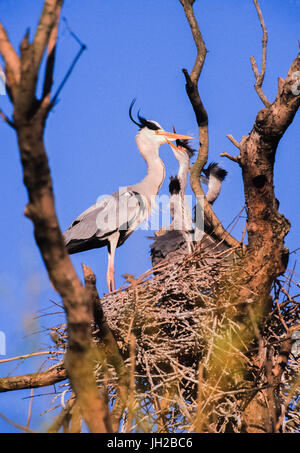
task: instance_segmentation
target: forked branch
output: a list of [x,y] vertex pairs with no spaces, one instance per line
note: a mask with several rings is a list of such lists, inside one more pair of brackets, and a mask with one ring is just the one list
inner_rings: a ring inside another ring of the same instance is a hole
[[186,91],[194,111],[199,130],[199,146],[198,155],[196,161],[191,169],[190,176],[190,183],[199,204],[203,198],[204,202],[204,210],[205,216],[212,227],[216,236],[221,240],[224,240],[230,247],[239,247],[240,243],[226,231],[212,209],[211,205],[207,201],[205,197],[204,192],[201,186],[200,178],[202,169],[207,161],[209,148],[208,123],[208,116],[198,90],[198,83],[204,64],[207,52],[203,38],[192,7],[194,1],[188,0],[180,0],[184,10],[187,19],[189,23],[197,50],[196,60],[190,75],[185,68],[183,71],[186,81]]
[[254,85],[258,95],[266,107],[270,106],[272,104],[268,100],[264,93],[262,89],[262,85],[264,80],[266,68],[267,48],[267,43],[268,39],[267,30],[264,21],[262,13],[259,5],[258,0],[253,0],[256,8],[260,23],[263,32],[262,43],[262,65],[261,72],[259,73],[256,61],[253,55],[250,59],[252,67],[256,80],[255,85]]

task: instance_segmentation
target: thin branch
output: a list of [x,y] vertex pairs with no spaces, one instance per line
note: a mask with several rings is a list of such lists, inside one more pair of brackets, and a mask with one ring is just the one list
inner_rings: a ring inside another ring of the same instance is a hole
[[45,0],[43,8],[32,45],[34,58],[33,60],[35,71],[32,72],[39,71],[39,69],[44,52],[48,44],[50,50],[50,54],[56,43],[56,33],[55,28],[57,28],[58,21],[62,4],[62,0]]
[[117,343],[105,319],[100,300],[96,286],[96,278],[91,269],[83,264],[82,266],[84,275],[85,284],[88,291],[89,291],[93,306],[94,320],[95,324],[98,329],[100,342],[99,346],[106,356],[107,363],[112,365],[115,369],[118,379],[118,394],[117,401],[111,414],[112,427],[114,432],[118,432],[119,425],[122,415],[127,403],[128,395],[128,391],[130,384],[130,379],[129,372],[119,351]]
[[70,412],[71,418],[71,419],[70,433],[80,433],[82,428],[82,418],[80,412],[80,408],[76,400]]
[[26,428],[29,429],[29,427],[31,419],[32,412],[33,402],[34,389],[31,389],[30,396],[30,401],[28,410],[28,414],[27,419]]
[[55,23],[51,30],[48,45],[48,53],[44,81],[42,100],[42,105],[49,105],[50,101],[51,88],[53,83],[53,74],[54,68],[56,47],[60,13],[62,4],[60,3],[57,7],[55,11]]
[[16,129],[16,127],[13,121],[9,119],[6,115],[2,110],[1,108],[0,110],[0,115],[5,122],[11,127],[14,129]]
[[224,152],[220,154],[220,157],[225,157],[232,161],[236,163],[239,163],[240,159],[240,156],[232,156],[229,154],[225,152]]
[[[193,82],[187,70],[183,68],[182,71],[185,77],[186,81],[186,90],[191,103],[194,110],[197,122],[199,128],[203,128],[208,125],[208,116],[201,99],[199,93],[198,89],[197,82]],[[204,134],[200,140],[201,147],[207,141],[203,139],[206,138]]]
[[239,149],[241,148],[241,143],[236,140],[231,134],[228,134],[227,137],[234,145],[235,146]]
[[261,27],[263,32],[262,43],[262,65],[261,72],[259,73],[254,55],[250,58],[252,67],[256,80],[255,85],[254,85],[258,95],[266,107],[268,107],[272,104],[268,100],[264,93],[263,94],[262,85],[264,80],[266,67],[267,49],[267,45],[268,37],[266,28],[260,7],[257,0],[253,0],[259,19]]
[[0,360],[0,363],[4,363],[13,361],[23,359],[29,358],[42,355],[52,355],[65,354],[65,352],[64,351],[58,352],[60,351],[39,351],[41,352],[29,353],[31,354],[22,355],[10,358]]
[[59,415],[56,417],[54,421],[48,429],[47,432],[50,433],[57,433],[60,429],[63,424],[64,424],[65,418],[69,416],[71,410],[76,400],[74,394],[72,394],[72,395],[68,401],[65,406],[61,411]]
[[196,161],[192,167],[190,173],[190,184],[199,204],[204,200],[204,208],[205,216],[213,227],[215,233],[219,240],[224,240],[230,247],[240,247],[239,242],[232,237],[223,227],[221,223],[215,214],[211,206],[206,199],[200,181],[201,172],[204,166],[207,161],[209,148],[208,125],[208,116],[200,96],[198,88],[198,83],[204,64],[207,52],[203,38],[200,31],[199,26],[195,17],[192,5],[195,3],[188,0],[180,0],[191,29],[197,49],[197,55],[193,70],[190,75],[186,69],[182,69],[186,80],[186,91],[194,111],[199,129],[199,149]]
[[60,364],[52,367],[46,370],[46,371],[16,376],[10,377],[0,378],[0,393],[17,390],[37,388],[52,385],[64,380],[67,379],[66,369]]
[[7,83],[11,92],[15,94],[18,85],[20,80],[20,61],[13,47],[10,42],[6,31],[0,21],[0,52],[5,62],[5,64]]
[[299,324],[294,326],[287,330],[286,335],[284,339],[281,344],[280,352],[279,353],[275,364],[272,370],[273,379],[272,384],[275,388],[279,384],[284,371],[287,365],[293,342],[292,337],[292,332],[299,330]]
[[[53,81],[52,76],[54,62],[55,48],[52,44],[52,50],[50,54],[48,49],[49,58],[48,56],[49,61],[48,71],[46,69],[43,98],[47,95],[46,99],[42,103],[48,105],[47,110],[48,112],[53,108],[57,101],[59,95],[70,76],[74,69],[82,54],[87,47],[77,36],[70,28],[65,17],[63,19],[70,34],[76,41],[80,45],[80,49],[75,56],[67,72],[50,102],[50,92]],[[52,38],[53,43],[57,37],[56,33]],[[57,34],[57,27],[56,32]]]
[[194,2],[192,2],[189,0],[179,0],[183,7],[191,29],[196,46],[197,50],[197,55],[193,69],[190,76],[193,83],[197,85],[204,64],[207,51],[205,44],[196,19],[194,15],[193,7],[192,6]]
[[27,427],[14,422],[5,416],[4,414],[0,413],[0,417],[5,421],[10,424],[16,428],[29,433],[37,433],[37,431],[35,431]]
[[[50,279],[54,288],[62,297],[67,318],[68,348],[66,352],[64,365],[80,407],[81,413],[88,427],[91,432],[108,432],[111,428],[107,415],[107,406],[99,391],[94,374],[94,362],[99,357],[97,349],[92,340],[92,334],[91,327],[93,318],[92,306],[88,292],[81,283],[75,271],[65,245],[56,214],[50,169],[43,139],[46,119],[50,110],[37,100],[36,91],[40,66],[44,52],[47,47],[53,52],[57,35],[56,31],[62,0],[45,0],[43,8],[33,42],[29,43],[29,29],[25,34],[20,47],[21,76],[19,85],[12,100],[14,108],[14,117],[23,172],[23,180],[28,192],[29,201],[24,212],[32,221],[34,225],[34,235],[46,267]],[[51,81],[46,81],[44,93],[49,100]],[[12,386],[19,386],[25,385],[14,381]],[[48,71],[53,68],[49,61]]]
[[135,379],[136,357],[136,339],[134,334],[130,334],[130,365],[131,363],[130,372],[130,390],[128,398],[128,414],[125,433],[129,433],[131,431],[134,418],[135,392]]
[[85,49],[86,51],[86,46],[83,44],[78,52],[75,57],[71,65],[64,78],[60,84],[49,105],[48,111],[50,111],[56,103],[57,99],[65,84],[69,78],[76,64],[81,56]]
[[191,1],[187,0],[180,0],[192,32],[193,37],[197,50],[197,55],[193,69],[190,75],[186,69],[182,69],[186,80],[186,91],[194,110],[198,126],[199,126],[199,140],[200,144],[197,159],[191,170],[191,186],[196,196],[204,195],[200,182],[201,171],[207,160],[208,154],[208,116],[201,99],[198,88],[198,83],[200,75],[201,74],[207,52],[203,38],[200,31],[199,26],[195,17]]

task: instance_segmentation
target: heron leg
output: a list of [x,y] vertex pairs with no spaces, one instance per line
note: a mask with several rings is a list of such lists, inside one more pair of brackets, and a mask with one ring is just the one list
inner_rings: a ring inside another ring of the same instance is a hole
[[185,235],[186,242],[188,253],[190,254],[192,253],[194,249],[193,236],[191,233],[192,232],[186,232]]
[[106,276],[108,288],[109,293],[115,291],[114,266],[115,253],[119,238],[119,233],[115,234],[109,238],[108,257],[108,263],[107,276]]

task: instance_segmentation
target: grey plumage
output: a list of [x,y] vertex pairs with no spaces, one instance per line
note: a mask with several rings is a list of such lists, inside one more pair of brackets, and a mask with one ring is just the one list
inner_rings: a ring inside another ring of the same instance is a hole
[[125,189],[123,193],[117,192],[105,197],[78,216],[64,234],[65,243],[69,254],[81,252],[95,248],[99,248],[105,246],[109,246],[109,237],[119,231],[119,237],[116,247],[122,245],[138,226],[142,222],[146,220],[148,216],[145,201],[141,195],[134,191]]
[[136,140],[140,153],[147,163],[147,174],[143,180],[137,184],[130,186],[103,198],[85,211],[74,220],[71,225],[64,233],[64,238],[67,249],[70,254],[77,253],[91,249],[107,246],[108,250],[108,259],[107,282],[110,291],[115,289],[114,272],[114,261],[116,248],[123,244],[124,242],[142,222],[148,220],[152,208],[155,202],[155,198],[164,180],[165,174],[165,167],[159,156],[159,147],[170,140],[174,141],[178,138],[186,139],[191,137],[167,132],[155,121],[149,121],[138,114],[139,123],[132,118],[132,110],[135,100],[130,104],[129,115],[132,121],[140,127]]
[[208,190],[206,196],[207,201],[212,205],[219,195],[221,190],[222,183],[227,175],[227,171],[222,168],[215,162],[211,162],[206,169],[203,169],[204,176],[201,175],[201,180],[204,184],[208,185]]
[[178,230],[168,230],[165,234],[161,236],[157,236],[153,242],[150,247],[150,253],[153,267],[160,263],[160,262],[166,258],[170,258],[173,253],[177,255],[186,252],[187,248],[186,239],[182,231]]
[[[193,234],[192,225],[190,231],[178,230],[171,230],[160,236],[156,237],[150,247],[150,252],[153,266],[157,265],[162,260],[173,255],[183,253],[188,250],[187,233]],[[223,169],[216,163],[212,162],[203,171],[204,175],[201,175],[201,181],[209,186],[206,196],[209,203],[212,205],[219,195],[221,190],[222,183],[227,175],[227,171]],[[201,240],[201,249],[212,252],[216,255],[225,251],[229,248],[226,244],[220,242],[214,237],[212,229],[204,218],[204,234]],[[171,198],[178,195],[181,190],[180,186],[181,182],[181,178],[175,177],[171,177],[169,189],[170,190]],[[188,167],[181,165],[179,160],[179,168],[178,175],[181,175],[185,190]],[[180,146],[185,146],[181,142]],[[174,217],[174,208],[173,215]]]
[[185,191],[187,183],[187,176],[190,164],[190,158],[194,155],[194,150],[189,145],[187,140],[176,140],[177,149],[174,145],[171,145],[174,155],[179,164],[177,177],[170,177],[169,191],[170,193],[170,211],[172,218],[172,222],[167,231],[162,235],[156,237],[150,247],[150,253],[153,267],[168,256],[169,258],[175,251],[177,255],[188,250],[190,252],[192,248],[192,236],[193,232],[192,215],[190,208],[185,195]]

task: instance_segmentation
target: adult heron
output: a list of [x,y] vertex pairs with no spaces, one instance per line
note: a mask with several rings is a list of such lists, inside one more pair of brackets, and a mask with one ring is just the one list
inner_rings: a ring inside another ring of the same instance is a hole
[[69,254],[81,252],[91,249],[107,246],[108,252],[107,283],[109,292],[115,291],[114,263],[116,248],[122,245],[125,241],[141,223],[148,220],[152,208],[155,202],[155,198],[165,178],[165,167],[159,156],[159,149],[162,144],[179,139],[190,139],[191,137],[165,131],[156,121],[148,121],[137,112],[137,121],[132,118],[132,109],[136,99],[131,102],[129,110],[130,119],[140,128],[136,138],[136,142],[140,153],[146,162],[147,166],[147,174],[143,180],[137,184],[125,187],[114,193],[101,199],[76,218],[64,234],[65,243]]

